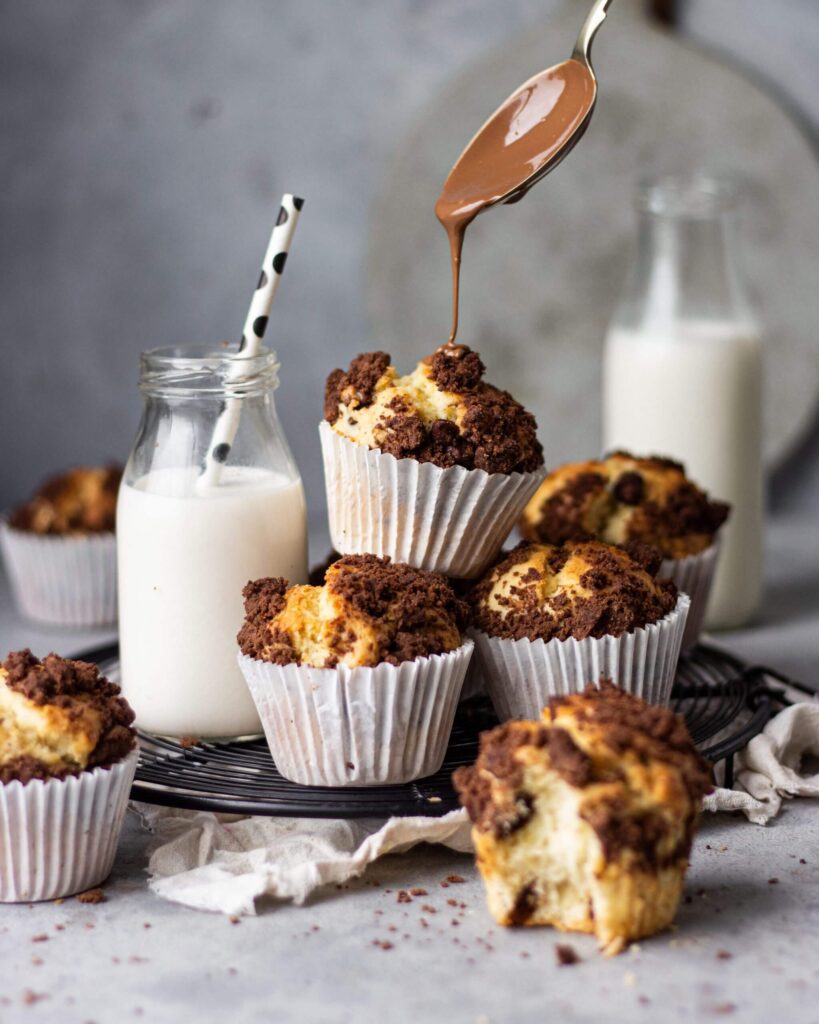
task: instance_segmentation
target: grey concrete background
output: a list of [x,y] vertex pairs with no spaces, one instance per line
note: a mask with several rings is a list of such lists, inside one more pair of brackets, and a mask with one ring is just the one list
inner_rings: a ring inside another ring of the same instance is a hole
[[[72,0],[1,0],[0,9],[0,339],[7,369],[0,405],[0,424],[6,444],[0,466],[0,506],[23,498],[45,474],[73,463],[125,456],[139,416],[135,361],[141,348],[236,337],[281,191],[298,190],[308,198],[298,240],[276,308],[272,338],[283,362],[279,408],[305,479],[311,511],[320,516],[323,498],[315,428],[325,371],[363,348],[375,346],[365,313],[365,257],[374,200],[389,159],[414,120],[452,76],[555,10],[555,0],[380,0],[232,0]],[[764,0],[687,0],[683,22],[686,34],[729,51],[776,83],[815,128],[819,122],[817,51],[819,16],[814,0],[782,0],[774,8]],[[819,443],[814,435],[778,474],[776,493],[780,507],[815,507],[819,502]],[[572,0],[581,18],[586,0]]]

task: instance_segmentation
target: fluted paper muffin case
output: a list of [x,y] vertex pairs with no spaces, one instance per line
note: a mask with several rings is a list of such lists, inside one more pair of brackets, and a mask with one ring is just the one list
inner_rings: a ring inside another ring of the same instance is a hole
[[479,696],[486,693],[481,660],[475,651],[468,664],[466,673],[460,696],[460,701],[466,701],[473,697]]
[[410,458],[398,459],[377,449],[369,449],[337,434],[325,421],[320,426],[331,539],[336,550],[343,554],[373,554],[458,578],[480,577],[498,554],[503,543],[545,473],[542,469],[530,473],[489,474],[482,470],[456,466],[445,469]]
[[536,719],[552,697],[582,692],[586,685],[607,678],[623,689],[653,704],[666,706],[670,697],[690,602],[687,595],[680,594],[674,609],[658,621],[618,637],[606,636],[601,638],[532,640],[526,638],[515,640],[493,637],[480,630],[471,630],[488,693],[501,721],[512,719]]
[[697,643],[702,633],[705,615],[719,557],[720,543],[718,537],[711,546],[701,553],[676,560],[669,559],[663,560],[657,576],[670,578],[674,581],[679,591],[688,595],[691,602],[682,642],[682,649],[685,650]]
[[98,886],[109,875],[112,868],[139,753],[135,750],[124,759],[108,768],[97,768],[63,779],[33,780],[24,784],[16,780],[0,786],[0,902],[29,902],[61,898]]
[[475,645],[467,639],[462,646],[450,652],[418,658],[395,665],[383,663],[373,667],[339,667],[331,669],[294,665],[276,665],[239,654],[239,664],[258,709],[270,750],[279,772],[287,779],[303,785],[339,787],[398,784],[435,774],[443,763],[468,662]]
[[114,532],[76,536],[41,535],[12,528],[5,520],[0,525],[0,544],[14,597],[20,611],[26,618],[63,626],[94,626],[115,623],[117,616],[116,538]]

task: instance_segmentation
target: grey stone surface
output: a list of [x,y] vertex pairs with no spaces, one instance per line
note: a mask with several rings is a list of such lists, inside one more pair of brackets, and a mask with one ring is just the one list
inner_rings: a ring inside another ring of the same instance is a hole
[[[0,910],[0,1017],[3,1021],[96,1022],[274,1021],[278,1024],[445,1022],[451,1024],[534,1024],[549,1020],[567,1022],[697,1021],[726,1018],[738,1022],[815,1022],[819,931],[819,818],[815,804],[791,804],[778,821],[764,828],[725,815],[706,818],[697,841],[676,930],[646,941],[617,958],[602,958],[590,937],[561,935],[549,929],[499,929],[489,917],[471,858],[428,847],[382,860],[348,888],[324,890],[302,907],[268,901],[257,916],[233,925],[223,916],[197,912],[159,900],[146,889],[145,868],[148,839],[133,817],[129,820],[104,905],[84,906],[71,899],[60,905],[6,906]],[[568,942],[583,960],[572,968],[556,966],[554,946]],[[396,890],[412,886],[428,890],[409,904],[396,903]],[[466,879],[463,884],[439,885],[452,872]],[[39,997],[34,1005],[25,1005],[26,991]],[[466,907],[448,906],[449,898]]]
[[[6,362],[0,417],[5,454],[0,462],[0,508],[24,497],[45,473],[78,461],[125,455],[135,429],[140,405],[135,385],[137,352],[148,346],[236,337],[281,191],[296,188],[308,201],[270,331],[283,363],[279,403],[317,519],[321,517],[323,494],[315,426],[326,369],[380,340],[368,324],[365,303],[367,237],[379,213],[372,208],[391,154],[447,81],[530,26],[540,27],[557,0],[437,0],[312,0],[232,0],[72,0],[0,0],[0,182],[0,341]],[[765,71],[816,119],[815,0],[784,0],[773,9],[767,0],[688,0],[690,32],[712,42],[718,29],[726,51]],[[819,440],[777,487],[777,501],[806,507],[819,499]],[[590,257],[574,292],[577,304],[608,303],[613,293],[612,267]],[[402,274],[390,278],[388,300],[399,310],[408,297]],[[400,349],[408,358],[431,339],[408,337]],[[454,154],[469,126],[453,127],[447,144]],[[517,369],[495,362],[496,377],[511,385]],[[446,266],[436,296],[422,297],[444,311]],[[546,38],[538,46],[538,65],[554,54]],[[445,259],[436,233],[436,265]],[[586,0],[572,0],[580,20]],[[425,250],[413,250],[406,258],[426,259]],[[550,262],[542,262],[544,281],[553,273]],[[431,216],[434,188],[423,213]],[[499,288],[499,307],[510,297]]]

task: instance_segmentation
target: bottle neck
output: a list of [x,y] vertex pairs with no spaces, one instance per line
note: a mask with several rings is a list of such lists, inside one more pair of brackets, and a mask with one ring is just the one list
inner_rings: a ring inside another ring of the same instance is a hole
[[278,364],[275,352],[264,350],[255,357],[229,351],[217,351],[204,347],[191,346],[149,350],[142,354],[140,368],[140,389],[148,400],[218,402],[268,396],[278,385]]
[[639,223],[637,255],[617,320],[634,327],[646,323],[671,323],[681,321],[752,321],[743,286],[737,276],[735,254],[736,249],[734,208],[736,197],[732,189],[713,182],[690,182],[668,181],[645,187],[638,196]]

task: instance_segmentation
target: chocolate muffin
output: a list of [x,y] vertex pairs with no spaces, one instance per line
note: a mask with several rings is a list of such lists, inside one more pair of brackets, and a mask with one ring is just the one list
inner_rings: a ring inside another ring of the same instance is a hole
[[121,466],[112,465],[104,468],[78,467],[51,478],[43,484],[30,501],[14,510],[9,517],[9,525],[14,529],[44,535],[94,534],[114,531],[117,496],[122,474]]
[[371,555],[353,555],[339,558],[327,568],[323,586],[289,585],[284,578],[265,578],[248,583],[244,590],[246,619],[237,639],[242,653],[252,658],[281,665],[294,664],[325,668],[371,666],[383,663],[397,665],[405,661],[454,650],[462,644],[462,628],[466,625],[467,607],[456,597],[444,576]]
[[135,715],[120,693],[120,688],[100,675],[97,665],[66,659],[50,653],[41,662],[28,649],[10,653],[0,668],[0,784],[16,780],[26,783],[33,779],[61,779],[100,767],[107,767],[127,756],[136,747],[136,733],[132,726]]
[[584,693],[551,700],[540,721],[512,721],[483,734],[476,765],[457,769],[453,781],[472,822],[477,865],[485,884],[490,911],[500,925],[551,925],[560,929],[594,933],[607,954],[619,952],[627,942],[670,927],[677,910],[703,795],[712,787],[709,767],[696,751],[682,718],[665,709],[653,707],[605,682],[598,688],[590,685]]
[[660,562],[651,548],[633,548],[631,552],[597,541],[569,542],[558,546],[539,544],[523,541],[503,558],[473,590],[470,597],[475,625],[491,637],[506,639],[557,640],[618,637],[661,619],[676,606],[677,592],[673,582],[654,578]]
[[640,458],[619,450],[603,459],[564,465],[549,473],[527,505],[519,524],[526,539],[552,544],[595,538],[619,545],[636,542],[652,545],[666,558],[677,559],[701,553],[712,544],[717,532],[729,516],[730,505],[713,500],[686,477],[683,465],[670,459],[654,456]]
[[421,361],[410,374],[400,377],[387,352],[375,352],[358,355],[347,370],[333,369],[326,382],[324,417],[336,432],[357,444],[400,458],[409,458],[447,468],[455,466],[486,471],[491,474],[534,471],[543,465],[542,447],[537,439],[535,419],[508,393],[483,381],[484,366],[477,353],[462,345],[446,346]]

